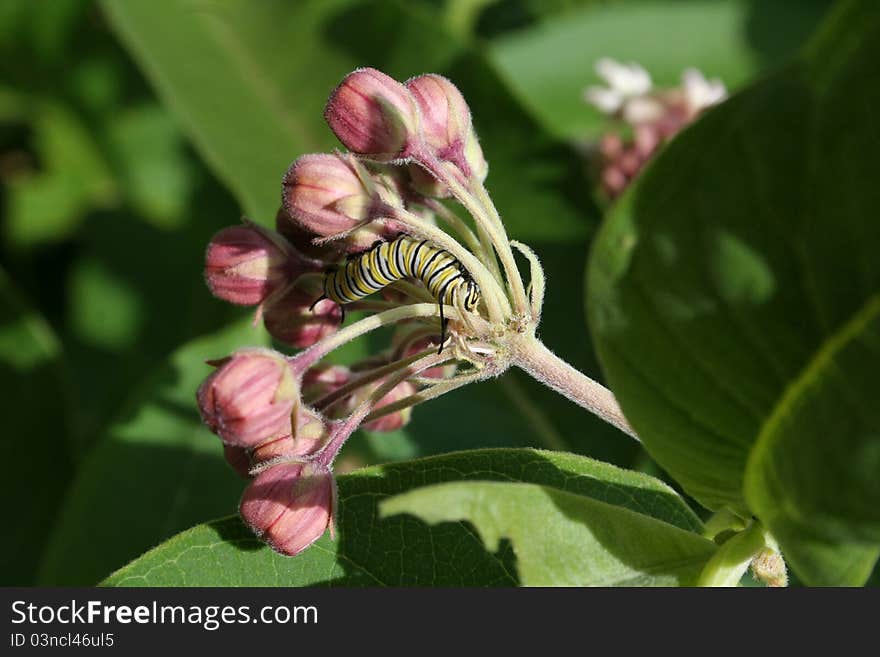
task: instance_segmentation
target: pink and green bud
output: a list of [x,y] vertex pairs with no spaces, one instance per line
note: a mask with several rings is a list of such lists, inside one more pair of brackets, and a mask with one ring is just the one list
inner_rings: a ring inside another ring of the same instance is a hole
[[390,161],[407,157],[409,145],[418,137],[420,118],[415,101],[405,86],[387,75],[373,68],[360,68],[349,74],[332,93],[325,108],[324,117],[333,132],[349,150],[378,161]]
[[257,475],[244,492],[239,508],[242,519],[254,532],[274,550],[284,555],[293,556],[301,552],[322,536],[327,528],[332,526],[336,503],[336,488],[333,476],[327,467],[317,463],[284,463],[270,467]]
[[296,285],[279,297],[273,300],[264,311],[263,319],[266,330],[275,338],[284,343],[300,349],[308,347],[336,332],[342,322],[343,316],[341,307],[334,301],[326,299],[314,303],[322,294],[319,280],[317,288],[313,288],[308,279],[301,279],[304,283]]
[[470,110],[462,94],[454,84],[444,77],[433,74],[425,74],[406,81],[406,88],[410,91],[418,106],[421,117],[421,130],[424,141],[431,148],[438,159],[451,162],[457,166],[465,176],[473,176],[482,181],[487,174],[488,166],[484,157],[472,125]]
[[311,403],[339,389],[351,379],[351,372],[347,367],[339,365],[333,365],[321,362],[310,368],[304,373],[301,383],[302,396],[304,401]]
[[205,257],[205,279],[214,296],[238,305],[259,305],[273,293],[306,271],[315,271],[316,265],[299,256],[286,244],[282,236],[260,227],[248,224],[226,228],[217,233],[209,243]]
[[342,253],[337,246],[331,243],[318,245],[313,242],[316,236],[301,226],[288,212],[283,204],[276,213],[276,231],[283,237],[299,252],[316,260],[325,262],[337,260]]
[[[407,407],[363,424],[361,428],[376,432],[388,432],[397,430],[408,424],[411,418],[412,409]],[[416,388],[412,383],[405,381],[396,386],[373,405],[373,411],[398,401],[416,393]],[[352,410],[356,408],[384,382],[381,380],[359,389],[349,400],[349,408]]]
[[267,440],[291,433],[291,413],[299,398],[298,386],[287,360],[282,354],[266,349],[253,348],[240,350],[222,362],[219,368],[206,379],[198,390],[197,398],[202,417],[206,425],[228,445],[245,448],[253,447]]
[[252,450],[251,458],[254,465],[282,457],[302,457],[314,454],[326,443],[328,436],[327,424],[324,419],[316,410],[302,406],[296,412],[296,431],[291,435],[286,435],[264,442]]
[[368,169],[349,154],[314,154],[302,156],[292,164],[283,180],[283,209],[304,232],[318,238],[345,237],[333,246],[344,252],[357,252],[367,248],[378,239],[396,234],[398,226],[389,227],[371,219],[387,216],[390,208],[402,206],[402,202],[393,189],[376,181]]

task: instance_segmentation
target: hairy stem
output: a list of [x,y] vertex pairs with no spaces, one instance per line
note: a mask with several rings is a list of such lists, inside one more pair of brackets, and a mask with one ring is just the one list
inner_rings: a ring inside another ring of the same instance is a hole
[[533,335],[525,334],[511,341],[511,351],[512,363],[536,379],[637,440],[637,435],[624,416],[612,392],[597,382],[582,373],[557,356]]
[[[331,352],[358,337],[383,326],[391,325],[404,320],[421,317],[439,317],[439,308],[437,304],[427,303],[404,305],[367,317],[338,331],[334,334],[325,338],[291,359],[298,371],[304,372]],[[454,319],[461,319],[458,310],[451,306],[444,306],[444,316]]]
[[428,240],[447,251],[462,263],[480,288],[491,322],[498,322],[510,314],[510,310],[506,295],[492,274],[480,260],[444,231],[426,222],[416,215],[401,209],[394,209],[390,214],[390,218],[408,226],[416,236]]
[[384,416],[438,397],[466,385],[489,378],[485,372],[481,371],[459,375],[452,378],[443,380],[423,390],[380,408],[374,410],[366,417],[366,421],[371,421]]
[[499,214],[487,191],[482,183],[477,183],[474,187],[475,197],[488,215],[493,228],[493,241],[506,274],[510,287],[513,304],[520,315],[525,315],[530,307],[520,272],[516,265],[507,233]]
[[325,412],[335,404],[363,386],[374,382],[396,372],[426,356],[436,353],[435,347],[368,371],[354,378],[345,384],[316,400],[312,405],[321,412]]

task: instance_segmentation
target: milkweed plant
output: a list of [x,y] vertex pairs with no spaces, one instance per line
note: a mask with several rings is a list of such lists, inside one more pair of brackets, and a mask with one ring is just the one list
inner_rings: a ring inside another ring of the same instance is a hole
[[[449,79],[429,73],[400,82],[373,68],[361,68],[347,75],[331,94],[323,115],[345,150],[299,156],[284,175],[274,231],[248,221],[217,232],[206,251],[205,278],[213,295],[234,304],[256,307],[255,319],[293,354],[246,346],[217,361],[196,394],[203,422],[222,440],[228,464],[249,481],[240,501],[240,516],[254,534],[281,555],[299,555],[329,530],[332,537],[338,512],[334,462],[355,430],[393,431],[407,424],[417,405],[516,368],[639,441],[612,392],[560,358],[538,338],[547,282],[538,252],[510,238],[487,186],[490,164],[484,156],[465,98]],[[778,408],[712,379],[713,371],[693,353],[694,367],[678,382],[665,416],[639,411],[639,395],[664,395],[662,382],[642,380],[636,361],[673,360],[668,369],[678,371],[681,363],[656,351],[673,333],[659,325],[644,332],[652,340],[600,344],[604,367],[630,384],[619,390],[648,448],[672,479],[714,514],[688,532],[641,515],[638,524],[622,510],[607,527],[597,506],[578,540],[603,542],[602,531],[614,533],[611,543],[621,549],[622,581],[638,580],[641,541],[649,541],[659,560],[695,570],[675,582],[735,586],[750,567],[756,580],[775,587],[788,584],[788,562],[811,583],[865,582],[876,562],[876,506],[859,493],[877,473],[868,464],[856,469],[833,440],[818,440],[831,416],[802,401],[847,362],[870,328],[876,304],[856,316],[805,371],[787,370],[782,380],[791,382]],[[627,268],[640,230],[650,223],[652,209],[640,214],[638,227],[628,221],[633,199],[648,185],[657,205],[671,199],[656,168],[686,167],[695,178],[703,154],[674,136],[692,124],[704,143],[744,137],[718,129],[731,106],[755,131],[785,148],[803,143],[780,132],[800,115],[759,95],[776,93],[776,86],[759,87],[707,114],[706,110],[728,99],[723,83],[686,68],[677,87],[656,88],[644,67],[603,58],[595,66],[604,85],[585,88],[582,99],[603,115],[606,129],[587,151],[595,185],[616,214],[596,240],[604,249],[589,273],[607,297],[608,282]],[[714,278],[720,301],[712,307],[733,323],[747,321],[736,314],[743,303],[760,306],[774,289],[769,267],[742,234],[766,244],[766,223],[750,224],[757,211],[737,209],[735,231],[712,233],[688,222],[676,227],[688,236],[699,233],[694,248],[706,250],[708,262],[686,275]],[[409,499],[428,522],[506,516],[497,506],[522,490],[473,487],[468,490],[449,488]],[[550,499],[550,506],[524,524],[500,520],[489,529],[531,551],[522,568],[538,569],[552,551],[532,535],[546,518],[567,508],[561,492],[546,488],[515,511],[525,515]],[[647,237],[642,252],[649,275],[672,271],[676,245],[659,229]],[[629,319],[612,312],[623,301],[592,294],[588,313],[599,336],[625,330]],[[814,473],[828,464],[829,482],[862,477],[842,507],[822,493],[798,468]],[[342,365],[334,351],[376,330],[388,346],[360,361]],[[867,414],[854,414],[842,435],[871,464]],[[739,187],[725,204],[671,203],[668,214],[716,212],[742,202]],[[734,158],[706,178],[717,195],[744,166]],[[689,412],[686,399],[704,394],[723,426]],[[796,468],[779,441],[794,436],[811,436]],[[747,406],[749,421],[768,416],[759,426],[736,424],[724,410],[732,403]],[[445,510],[450,489],[467,498],[467,512]],[[726,367],[739,368],[733,348],[711,351]],[[635,310],[651,300],[637,280],[632,297]],[[524,582],[571,581],[531,570]],[[475,491],[486,493],[495,510],[473,512],[481,499]],[[860,151],[853,149],[830,161],[840,168]],[[822,529],[814,531],[804,509],[814,510]],[[818,208],[816,226],[837,216]],[[688,306],[671,304],[670,310],[690,319]],[[584,502],[559,522],[586,514]],[[839,131],[826,152],[837,157]],[[824,59],[802,59],[821,72]],[[391,502],[386,507],[409,513],[412,507]],[[726,324],[712,324],[708,334],[724,333]],[[642,176],[637,195],[623,192]],[[527,524],[532,534],[526,541],[516,532]],[[760,443],[746,460],[744,444]],[[737,275],[722,275],[718,258]],[[825,79],[813,71],[805,86]],[[649,429],[660,416],[666,429]],[[664,157],[651,161],[671,141]],[[786,508],[786,493],[798,498]],[[711,303],[698,294],[693,304]],[[483,536],[490,551],[497,542]]]
[[[244,348],[211,364],[216,368],[198,389],[197,398],[203,421],[222,440],[228,464],[250,481],[240,503],[241,517],[256,535],[281,554],[296,555],[333,527],[337,500],[333,464],[343,445],[360,426],[380,433],[405,426],[415,406],[472,383],[500,376],[515,366],[635,438],[612,393],[555,355],[537,336],[546,281],[538,256],[525,244],[511,240],[485,185],[488,170],[465,98],[449,79],[428,73],[401,83],[377,70],[364,67],[349,74],[333,92],[325,108],[325,120],[347,151],[304,155],[294,161],[284,176],[275,231],[247,222],[215,234],[206,251],[205,277],[212,294],[234,304],[256,306],[256,317],[276,340],[300,350],[293,356],[262,348]],[[349,366],[328,363],[326,357],[350,341],[385,327],[394,327],[388,348]],[[465,222],[447,203],[451,198],[473,219]],[[365,312],[364,318],[343,326],[346,312]],[[529,272],[525,281],[516,254]]]

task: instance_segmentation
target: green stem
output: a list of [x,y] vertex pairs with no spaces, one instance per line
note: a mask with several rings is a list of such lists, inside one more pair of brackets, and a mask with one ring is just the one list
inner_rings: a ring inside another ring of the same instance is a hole
[[697,581],[697,586],[706,587],[734,587],[738,585],[753,559],[766,545],[765,532],[759,522],[755,521],[744,530],[736,534],[720,546],[716,552],[703,569]]

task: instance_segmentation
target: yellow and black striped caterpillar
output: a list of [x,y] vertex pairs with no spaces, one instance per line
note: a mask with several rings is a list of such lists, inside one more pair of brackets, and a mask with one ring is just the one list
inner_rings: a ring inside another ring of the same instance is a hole
[[403,278],[411,277],[421,281],[440,306],[441,330],[441,350],[445,340],[446,320],[443,314],[443,304],[458,307],[458,302],[466,311],[474,311],[481,300],[480,289],[457,259],[448,252],[431,244],[426,240],[419,241],[403,234],[390,242],[378,242],[370,250],[352,257],[341,266],[327,270],[324,277],[324,296],[340,304],[352,303]]

